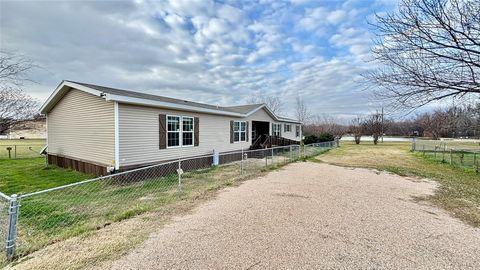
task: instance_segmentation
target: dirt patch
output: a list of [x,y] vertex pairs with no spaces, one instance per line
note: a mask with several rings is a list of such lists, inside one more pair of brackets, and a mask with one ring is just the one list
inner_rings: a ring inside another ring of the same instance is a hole
[[428,181],[411,181],[400,176],[363,169],[352,170],[325,164],[304,162],[292,164],[279,171],[271,172],[267,176],[248,181],[239,187],[226,189],[215,199],[201,205],[191,214],[180,217],[153,233],[143,245],[115,262],[103,264],[100,268],[125,269],[281,269],[335,268],[362,269],[380,268],[399,269],[480,269],[480,262],[476,258],[480,251],[480,231],[452,217],[448,213],[429,204],[416,202],[413,198],[432,195],[437,187],[435,183]]

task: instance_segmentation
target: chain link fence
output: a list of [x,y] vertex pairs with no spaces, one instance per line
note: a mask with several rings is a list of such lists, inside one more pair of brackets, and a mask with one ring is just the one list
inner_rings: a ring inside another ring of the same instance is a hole
[[[0,192],[0,237],[2,245],[5,249],[5,250],[9,249],[6,247],[9,245],[7,242],[8,237],[7,237],[9,221],[10,213],[9,215],[10,205],[10,197],[9,197],[4,194]],[[7,253],[3,252],[0,255],[0,261],[5,261],[6,259],[6,254]]]
[[437,161],[474,170],[479,174],[480,168],[480,146],[478,142],[470,141],[463,142],[461,141],[444,141],[422,140],[414,140],[412,143],[412,150],[415,151],[420,152],[424,155],[436,161]]
[[45,147],[45,144],[0,144],[0,159],[13,159],[28,158],[41,157],[41,153],[40,155],[41,150]]
[[172,161],[66,185],[36,192],[0,197],[0,235],[2,240],[6,240],[6,259],[23,256],[52,243],[93,230],[97,230],[114,222],[120,221],[143,213],[161,210],[165,206],[179,200],[192,197],[196,194],[231,184],[238,181],[258,175],[273,168],[284,165],[302,158],[316,155],[337,146],[334,141],[303,146],[294,145],[264,149],[230,152],[196,157]]

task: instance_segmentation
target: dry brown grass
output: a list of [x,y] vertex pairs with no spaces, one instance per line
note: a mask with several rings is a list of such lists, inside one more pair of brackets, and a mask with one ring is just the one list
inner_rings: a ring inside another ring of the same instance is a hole
[[480,174],[458,167],[453,166],[433,160],[427,156],[410,152],[410,143],[386,143],[374,145],[370,142],[363,143],[359,145],[344,142],[340,148],[329,151],[327,154],[317,157],[317,161],[348,167],[357,167],[370,168],[387,171],[405,176],[413,176],[432,179],[441,184],[435,195],[428,197],[427,200],[442,208],[449,211],[456,217],[476,227],[480,227]]
[[202,192],[200,192],[188,200],[183,200],[167,206],[160,211],[152,213],[147,213],[121,222],[113,223],[99,230],[58,242],[25,257],[10,265],[15,269],[103,269],[102,265],[104,261],[114,260],[124,255],[147,239],[150,233],[156,229],[160,228],[174,217],[183,215],[190,212],[197,205],[215,196],[217,190],[222,187],[218,186]]
[[175,217],[186,214],[199,204],[216,196],[217,191],[225,187],[238,185],[245,180],[263,175],[269,170],[279,168],[271,165],[267,170],[263,167],[251,166],[248,174],[238,175],[238,166],[233,164],[229,166],[223,166],[211,174],[199,174],[194,177],[186,173],[184,179],[182,193],[178,198],[163,206],[158,211],[146,213],[126,219],[120,222],[108,223],[99,230],[93,231],[49,245],[42,249],[19,259],[8,266],[17,269],[102,269],[103,262],[114,260],[124,255],[147,239],[150,233],[161,227]]

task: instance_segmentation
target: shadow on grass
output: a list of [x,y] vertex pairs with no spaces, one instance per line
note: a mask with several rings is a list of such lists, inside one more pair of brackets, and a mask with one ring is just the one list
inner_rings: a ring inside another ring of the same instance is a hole
[[[17,257],[21,257],[48,245],[86,232],[100,229],[112,223],[128,219],[147,212],[161,211],[167,206],[180,201],[198,198],[209,192],[237,184],[244,180],[257,177],[269,171],[277,169],[298,159],[286,154],[271,158],[248,159],[242,163],[238,162],[192,171],[188,171],[183,174],[179,183],[178,174],[172,173],[159,177],[144,178],[139,181],[119,182],[111,178],[53,191],[30,197],[22,198],[21,203],[18,230]],[[324,152],[323,150],[309,154],[316,155]]]

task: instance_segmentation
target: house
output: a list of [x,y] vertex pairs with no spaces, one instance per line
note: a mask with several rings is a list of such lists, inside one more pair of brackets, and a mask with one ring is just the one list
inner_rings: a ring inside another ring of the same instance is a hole
[[106,174],[112,170],[121,171],[175,159],[210,154],[214,151],[225,152],[258,147],[265,147],[268,141],[285,141],[289,143],[299,143],[301,135],[301,122],[278,116],[269,110],[265,104],[255,104],[239,106],[223,107],[154,95],[70,81],[62,81],[41,108],[41,113],[46,115],[47,123],[48,163],[98,175]]

